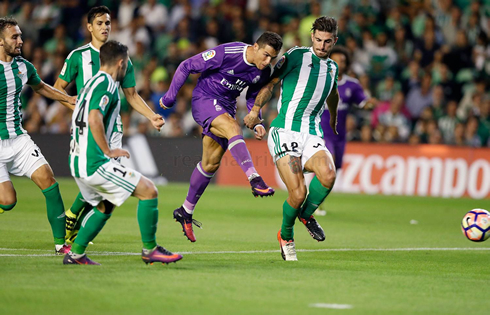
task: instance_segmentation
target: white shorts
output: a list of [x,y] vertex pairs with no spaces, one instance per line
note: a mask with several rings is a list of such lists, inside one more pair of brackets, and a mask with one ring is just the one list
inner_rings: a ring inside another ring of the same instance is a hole
[[85,201],[95,207],[103,200],[107,200],[116,206],[120,206],[131,196],[140,180],[142,175],[138,172],[132,169],[126,167],[112,160],[100,166],[94,174],[86,178],[74,178]]
[[305,133],[302,133],[281,128],[271,127],[268,136],[268,145],[270,153],[275,163],[281,158],[287,155],[301,158],[302,168],[304,169],[306,162],[318,152],[323,150],[331,159],[331,155],[329,151],[326,147],[324,141],[321,137]]
[[11,139],[0,140],[0,183],[10,181],[9,173],[18,176],[27,176],[29,179],[37,169],[43,165],[48,164],[41,151],[28,134],[23,134]]

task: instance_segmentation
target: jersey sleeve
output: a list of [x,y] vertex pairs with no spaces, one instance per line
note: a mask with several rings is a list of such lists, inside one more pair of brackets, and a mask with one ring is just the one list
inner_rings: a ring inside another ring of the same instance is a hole
[[164,105],[168,107],[172,107],[176,100],[177,93],[184,84],[187,78],[190,74],[201,73],[205,71],[219,69],[222,64],[224,56],[224,48],[220,46],[215,47],[215,48],[196,55],[185,60],[178,66],[174,75],[168,91],[162,98],[161,100]]
[[291,58],[289,52],[286,52],[275,65],[274,70],[272,74],[272,78],[279,78],[282,80],[294,67],[294,63]]
[[352,92],[352,99],[355,104],[362,108],[365,104],[368,98],[365,93],[364,90],[360,84],[356,84],[355,87]]
[[129,58],[128,61],[128,65],[127,70],[122,82],[121,87],[124,88],[128,88],[135,87],[136,85],[134,69],[134,67],[132,62]]
[[92,110],[100,110],[105,117],[105,113],[106,114],[113,96],[108,89],[108,82],[106,81],[98,85],[92,93],[93,93],[88,104],[89,108],[89,112]]
[[78,61],[79,59],[77,54],[73,53],[71,53],[65,60],[65,62],[61,71],[59,75],[59,79],[60,78],[68,83],[73,81],[77,75],[78,73]]
[[26,60],[24,60],[27,70],[27,84],[30,85],[38,85],[41,81],[41,79],[38,74],[36,69],[33,64]]

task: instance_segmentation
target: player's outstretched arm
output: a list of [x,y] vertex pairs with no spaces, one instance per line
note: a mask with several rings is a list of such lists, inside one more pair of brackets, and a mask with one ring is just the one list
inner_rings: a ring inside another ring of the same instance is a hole
[[153,111],[136,91],[135,87],[130,87],[128,88],[123,88],[123,91],[127,100],[132,107],[139,113],[146,117],[152,123],[153,127],[159,131],[165,123],[164,119],[161,115],[157,114]]
[[330,116],[330,125],[334,133],[334,134],[338,135],[337,128],[336,130],[337,122],[337,112],[339,100],[338,88],[333,89],[330,94],[327,98],[327,105],[329,110]]
[[260,90],[255,100],[254,106],[253,106],[248,114],[244,118],[244,123],[248,128],[253,129],[256,125],[261,123],[263,121],[259,117],[260,111],[268,102],[271,98],[273,94],[274,87],[281,81],[281,78],[275,77]]
[[129,152],[123,149],[116,148],[114,149],[110,149],[107,140],[105,136],[105,130],[103,122],[103,114],[97,109],[90,110],[88,120],[91,132],[95,141],[99,147],[103,152],[106,155],[110,158],[114,158],[124,156],[128,158],[130,157]]
[[35,91],[41,95],[54,100],[67,103],[70,105],[69,108],[74,109],[74,106],[76,102],[76,96],[70,96],[47,84],[42,81],[39,84],[31,86]]
[[224,52],[217,48],[198,54],[185,60],[178,66],[173,77],[168,91],[159,101],[161,107],[165,109],[172,107],[175,103],[178,92],[184,84],[190,74],[201,73],[207,70],[214,70],[219,68],[222,64]]
[[[58,77],[53,87],[58,90],[67,94],[65,90],[69,83],[62,79]],[[74,110],[74,106],[67,102],[61,101],[60,102],[61,104],[68,108],[72,110]]]

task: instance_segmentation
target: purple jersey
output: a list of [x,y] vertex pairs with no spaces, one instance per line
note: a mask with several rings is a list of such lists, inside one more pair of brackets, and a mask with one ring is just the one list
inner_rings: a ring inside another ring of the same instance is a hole
[[322,115],[321,122],[324,133],[324,138],[329,138],[338,141],[345,141],[346,133],[346,119],[350,106],[355,105],[358,107],[363,107],[368,98],[367,98],[362,87],[357,79],[348,76],[344,74],[338,84],[338,90],[340,99],[338,109],[337,130],[339,135],[335,135],[331,129],[329,123],[330,119],[330,115],[328,111],[328,106]]
[[[227,112],[234,115],[236,111],[236,99],[245,88],[249,87],[246,97],[248,110],[252,109],[256,96],[260,90],[270,78],[271,68],[267,67],[263,70],[259,70],[256,66],[247,62],[246,57],[247,44],[239,42],[234,42],[221,45],[187,59],[180,64],[175,73],[171,84],[168,91],[161,99],[163,104],[168,107],[173,106],[176,100],[177,93],[183,85],[189,74],[194,73],[202,73],[193,92],[193,98],[198,98],[203,97],[207,99],[215,99],[219,105],[225,108]],[[197,103],[192,106],[200,106]]]

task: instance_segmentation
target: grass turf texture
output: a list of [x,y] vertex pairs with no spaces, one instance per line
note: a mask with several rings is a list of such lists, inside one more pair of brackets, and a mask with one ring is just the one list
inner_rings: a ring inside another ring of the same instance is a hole
[[[136,217],[136,199],[132,198],[116,210],[101,233],[88,248],[88,255],[103,266],[62,266],[62,257],[53,255],[52,238],[47,220],[43,195],[30,180],[14,178],[19,201],[13,210],[0,216],[0,314],[60,314],[65,313],[94,314],[231,314],[460,314],[469,311],[480,314],[488,312],[490,305],[486,292],[490,278],[490,242],[474,243],[467,240],[460,231],[460,222],[464,214],[473,208],[490,209],[490,201],[409,197],[352,195],[332,193],[327,200],[328,215],[317,218],[326,232],[326,242],[315,242],[298,221],[294,230],[299,262],[284,262],[280,256],[276,234],[281,224],[282,205],[287,193],[278,191],[273,198],[254,199],[249,189],[210,186],[200,202],[194,217],[204,223],[202,230],[196,228],[197,242],[192,244],[182,235],[180,225],[172,220],[172,212],[185,198],[187,185],[172,185],[159,187],[160,220],[157,235],[157,242],[170,250],[184,253],[184,259],[176,264],[147,266],[140,259],[141,242]],[[70,205],[78,191],[73,179],[61,179],[60,185],[66,208]],[[372,251],[363,249],[396,249],[400,248],[468,248],[449,251],[414,250],[404,251]],[[353,308],[340,310],[313,308],[314,303],[347,304]],[[202,253],[220,251],[266,251],[259,253]],[[101,255],[101,252],[127,252],[133,255]],[[418,224],[410,224],[410,220],[417,220]],[[332,250],[328,251],[304,251],[300,250]]]

